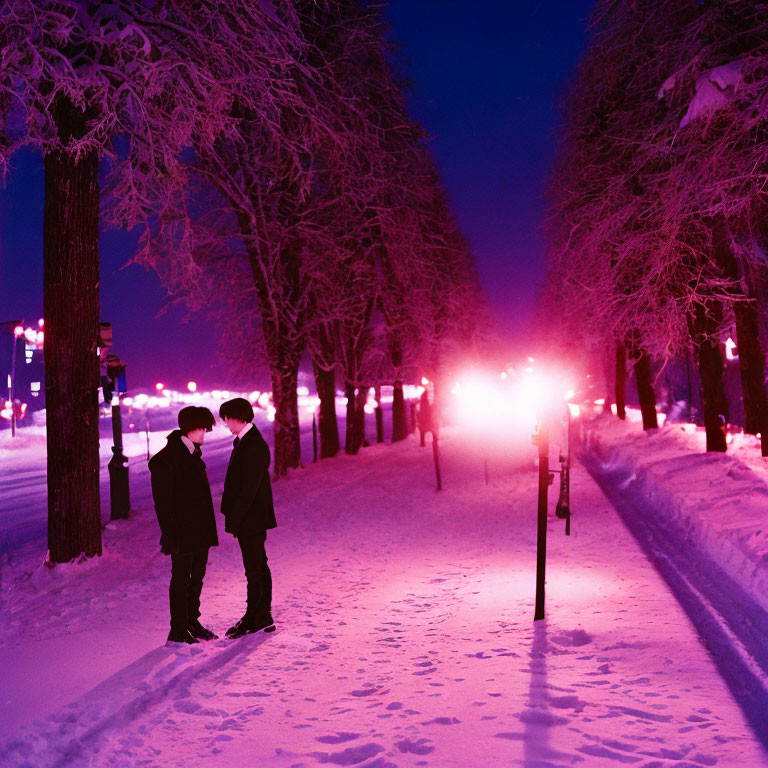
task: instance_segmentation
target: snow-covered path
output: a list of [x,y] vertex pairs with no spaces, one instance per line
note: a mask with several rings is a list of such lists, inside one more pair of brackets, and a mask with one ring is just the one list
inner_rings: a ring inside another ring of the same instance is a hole
[[[175,651],[162,646],[167,626],[166,596],[168,561],[156,552],[157,533],[145,490],[135,486],[143,511],[106,533],[102,562],[27,574],[20,559],[3,578],[1,675],[8,683],[0,702],[0,717],[16,727],[0,749],[2,766],[276,766],[356,765],[371,768],[418,766],[603,766],[763,768],[768,760],[684,614],[592,480],[578,467],[573,475],[573,535],[566,539],[558,521],[550,523],[547,620],[533,625],[536,473],[528,457],[515,465],[491,458],[491,486],[485,487],[481,459],[468,454],[459,434],[443,438],[445,491],[435,494],[430,452],[414,442],[365,449],[362,455],[322,462],[275,485],[279,528],[269,534],[268,549],[274,577],[277,632]],[[203,597],[203,620],[221,632],[243,611],[244,583],[236,545],[222,533],[222,546],[212,551]],[[222,468],[210,466],[215,485],[220,483]],[[30,725],[31,710],[48,716]]]

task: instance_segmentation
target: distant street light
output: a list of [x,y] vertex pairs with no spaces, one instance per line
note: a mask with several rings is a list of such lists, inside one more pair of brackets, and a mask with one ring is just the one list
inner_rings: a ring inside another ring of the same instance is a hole
[[155,387],[156,391],[161,392],[165,389],[165,385],[161,382],[156,382]]
[[187,383],[187,388],[189,392],[193,393],[197,391],[197,386],[196,382],[192,381],[191,381]]

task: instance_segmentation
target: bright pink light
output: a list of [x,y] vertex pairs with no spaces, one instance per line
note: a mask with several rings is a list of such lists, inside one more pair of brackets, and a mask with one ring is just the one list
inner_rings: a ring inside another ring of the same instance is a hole
[[14,328],[14,336],[17,338],[23,335],[24,335],[24,329],[23,327],[19,325]]
[[155,389],[159,392],[161,392],[165,389],[165,385],[161,382],[157,382],[155,385]]

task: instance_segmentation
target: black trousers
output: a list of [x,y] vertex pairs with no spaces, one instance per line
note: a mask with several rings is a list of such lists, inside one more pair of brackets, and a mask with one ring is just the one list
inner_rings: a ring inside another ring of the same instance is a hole
[[169,588],[171,631],[183,631],[187,629],[190,623],[200,616],[200,597],[207,564],[209,550],[206,548],[195,552],[175,554],[171,555],[172,565],[170,586]]
[[272,578],[265,549],[266,531],[237,539],[240,547],[247,581],[247,606],[246,615],[255,618],[271,616],[272,586]]

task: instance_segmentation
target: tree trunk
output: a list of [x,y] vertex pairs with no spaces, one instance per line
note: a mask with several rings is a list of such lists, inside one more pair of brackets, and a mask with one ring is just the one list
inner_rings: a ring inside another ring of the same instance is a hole
[[339,450],[339,439],[337,418],[335,406],[335,369],[325,370],[313,360],[313,365],[318,396],[320,400],[318,425],[320,436],[320,458],[328,458],[336,456]]
[[764,384],[765,356],[759,339],[758,316],[756,307],[752,304],[737,301],[733,306],[736,323],[737,343],[745,417],[744,433],[761,435],[761,456],[768,456],[768,406]]
[[656,410],[656,399],[652,383],[650,360],[644,349],[634,342],[632,352],[636,360],[634,364],[635,377],[641,411],[644,430],[659,428]]
[[355,386],[349,382],[345,383],[345,393],[347,398],[346,419],[345,453],[349,455],[356,455],[359,451],[363,441],[362,436],[364,426],[361,422],[362,410],[359,406],[358,397],[355,393]]
[[[744,433],[761,434],[761,454],[768,457],[768,402],[764,385],[765,367],[765,355],[759,337],[759,321],[757,308],[754,302],[748,302],[745,291],[736,289],[732,305],[735,318],[742,394],[745,416]],[[738,284],[742,277],[740,266],[736,256],[730,231],[726,221],[722,219],[713,225],[713,256],[727,277]]]
[[611,414],[611,405],[613,401],[613,394],[611,383],[615,362],[611,353],[610,348],[607,344],[601,351],[600,357],[602,365],[601,366],[603,377],[603,385],[604,395],[602,409],[603,413]]
[[383,419],[383,410],[381,406],[381,387],[380,385],[376,387],[375,394],[376,404],[375,411],[376,433],[376,442],[380,443],[384,442]]
[[706,308],[699,303],[694,310],[694,341],[696,345],[702,392],[702,407],[706,438],[706,452],[726,452],[725,422],[727,421],[727,405],[723,383],[723,362],[718,341],[715,334],[719,327],[722,314],[722,308],[719,302],[710,301]]
[[622,342],[617,342],[616,348],[615,369],[615,396],[617,415],[619,419],[626,420],[626,350]]
[[356,399],[355,416],[356,414],[355,428],[359,431],[356,439],[360,446],[365,447],[369,445],[366,440],[365,425],[365,406],[367,402],[367,398],[370,387],[366,386],[359,386]]
[[392,432],[392,442],[404,440],[408,434],[408,426],[405,401],[403,391],[403,382],[398,379],[394,381],[393,393],[392,416],[393,423]]
[[[45,157],[44,247],[45,389],[47,416],[48,545],[50,561],[54,563],[68,562],[82,553],[89,557],[102,554],[99,480],[99,433],[98,404],[99,366],[97,352],[99,320],[99,158],[95,150],[81,154],[78,160],[64,151],[56,151]],[[64,96],[58,96],[55,105],[59,134],[63,145],[86,132],[86,116]]]
[[273,468],[274,476],[278,478],[286,475],[289,469],[298,468],[300,464],[300,437],[297,390],[299,365],[297,360],[295,363],[285,362],[278,366],[271,367],[271,374],[274,406],[276,410],[274,425],[274,447]]
[[[263,275],[259,250],[252,243],[253,230],[249,217],[240,210],[236,214],[243,234],[252,274],[259,299],[261,324],[270,372],[275,410],[273,469],[275,478],[286,476],[288,469],[300,467],[300,428],[298,414],[297,386],[299,365],[308,340],[303,332],[303,319],[299,314],[292,329],[281,322],[269,292],[274,287],[267,285]],[[280,255],[285,271],[284,278],[287,284],[298,290],[298,259],[294,258],[297,245],[293,243],[285,247]],[[282,299],[292,309],[295,305],[290,295]]]

